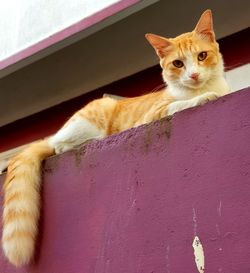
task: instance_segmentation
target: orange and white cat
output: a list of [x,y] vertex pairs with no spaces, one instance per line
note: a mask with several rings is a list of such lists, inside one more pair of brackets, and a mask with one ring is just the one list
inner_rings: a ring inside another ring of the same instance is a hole
[[67,151],[91,139],[100,139],[112,134],[171,115],[178,111],[206,103],[228,93],[229,88],[224,78],[223,61],[214,35],[211,11],[207,10],[202,15],[193,31],[173,38],[165,38],[152,34],[147,34],[146,38],[156,51],[160,59],[163,78],[168,86],[163,90],[142,96],[120,100],[109,98],[102,98],[91,102],[74,114],[56,134],[44,140],[31,145],[16,156],[9,163],[6,180],[3,187],[4,193],[3,227],[2,242],[4,253],[11,263],[17,266],[21,266],[30,262],[34,254],[35,244],[38,231],[38,223],[40,211],[41,162],[49,156]]

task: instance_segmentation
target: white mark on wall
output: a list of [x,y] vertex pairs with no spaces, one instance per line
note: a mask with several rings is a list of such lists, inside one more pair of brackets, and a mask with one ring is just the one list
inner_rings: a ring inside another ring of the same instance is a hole
[[123,227],[127,227],[128,226],[131,219],[131,216],[135,210],[136,205],[137,201],[135,198],[132,202],[131,206],[130,204],[129,207],[127,209],[126,213],[120,215],[123,215],[124,217],[123,223]]
[[169,260],[170,247],[171,246],[167,245],[166,254],[166,272],[169,273],[170,273],[170,258]]
[[195,208],[193,208],[193,228],[194,236],[198,235],[197,234],[197,218]]
[[218,215],[221,217],[222,203],[220,199],[219,205],[217,209]]
[[[220,224],[216,223],[216,230],[218,238],[215,239],[219,239],[219,242],[221,242],[221,234],[222,236],[219,225]],[[222,204],[221,200],[219,200],[219,204],[217,208],[217,213],[220,218],[222,215]],[[218,272],[222,272],[222,270],[223,270],[221,266],[218,268]],[[219,252],[220,253],[221,253],[223,249],[219,246],[218,250]]]
[[[210,238],[211,241],[215,241],[219,239],[221,235],[220,227],[218,223],[215,224],[215,225],[217,236],[213,237]],[[222,203],[220,199],[219,204],[217,208],[217,213],[220,218],[222,215]]]
[[105,263],[105,272],[110,272],[110,259],[107,259]]
[[118,202],[118,198],[120,198],[121,188],[121,182],[122,181],[118,180],[115,188],[112,193],[112,197],[110,200],[110,212],[104,224],[104,232],[103,237],[98,250],[97,257],[94,270],[95,273],[101,272],[106,273],[110,272],[111,261],[108,259],[106,259],[106,257],[112,243],[113,243],[112,239],[116,236],[117,226],[117,217],[121,214],[121,210],[119,206],[116,205],[120,203]]
[[199,273],[204,273],[205,271],[205,259],[204,254],[203,247],[199,238],[197,237],[199,236],[195,236],[194,240],[192,245],[194,250],[195,262]]
[[218,224],[215,225],[217,234],[219,237],[221,234],[220,229]]

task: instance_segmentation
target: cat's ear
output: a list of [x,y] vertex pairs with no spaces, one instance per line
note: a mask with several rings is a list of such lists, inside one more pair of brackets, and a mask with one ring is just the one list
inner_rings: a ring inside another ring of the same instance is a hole
[[172,44],[168,39],[154,34],[149,33],[145,35],[146,38],[155,50],[158,56],[161,58],[165,57],[170,48]]
[[213,23],[212,14],[211,10],[206,10],[201,16],[196,26],[194,31],[203,39],[206,39],[210,41],[214,41],[215,40],[215,36],[213,28]]

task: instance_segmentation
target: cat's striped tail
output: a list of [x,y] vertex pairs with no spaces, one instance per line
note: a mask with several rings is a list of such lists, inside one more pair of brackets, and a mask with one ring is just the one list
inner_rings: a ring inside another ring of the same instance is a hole
[[30,262],[33,257],[38,229],[38,224],[40,213],[41,164],[43,160],[49,156],[54,154],[54,149],[50,147],[47,140],[43,140],[32,144],[12,159],[9,165],[5,182],[3,187],[4,197],[3,222],[2,245],[5,255],[11,263],[17,266],[21,266]]

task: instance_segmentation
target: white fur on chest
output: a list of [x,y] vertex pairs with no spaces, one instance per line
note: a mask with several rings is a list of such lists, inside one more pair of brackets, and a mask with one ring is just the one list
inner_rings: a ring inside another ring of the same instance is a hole
[[167,89],[168,93],[177,101],[178,100],[188,100],[208,92],[212,92],[216,93],[219,97],[229,93],[229,87],[224,77],[222,76],[215,80],[211,80],[199,89],[193,89],[186,87],[182,86],[178,86],[169,84],[168,88]]
[[168,91],[172,97],[176,100],[168,106],[167,115],[172,115],[177,112],[206,103],[206,102],[217,99],[219,97],[229,93],[229,87],[223,76],[217,79],[212,81],[205,84],[202,88],[198,90],[183,88],[178,88],[175,86],[169,86]]

